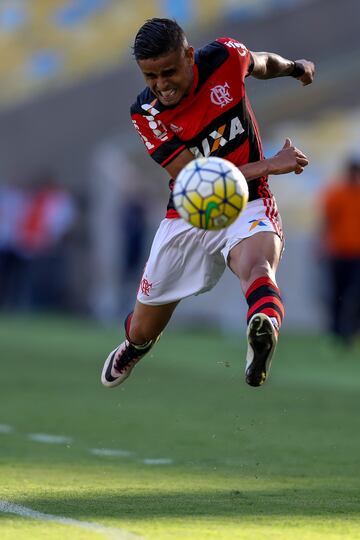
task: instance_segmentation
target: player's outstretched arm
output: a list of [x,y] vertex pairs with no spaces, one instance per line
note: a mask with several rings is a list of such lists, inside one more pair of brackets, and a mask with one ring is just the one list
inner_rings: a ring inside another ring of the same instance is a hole
[[[249,181],[264,176],[274,174],[272,175],[284,174],[292,172],[300,175],[308,164],[308,159],[300,150],[293,146],[291,140],[287,138],[283,147],[276,155],[270,158],[247,164],[239,167],[247,181]],[[179,173],[188,163],[194,159],[193,153],[186,149],[179,154],[166,168],[171,177],[175,179]]]
[[292,172],[296,174],[301,174],[309,162],[308,159],[302,151],[293,146],[291,139],[287,138],[282,149],[274,156],[270,158],[240,166],[240,170],[248,181],[263,176],[285,174]]
[[284,58],[278,54],[266,52],[251,52],[252,62],[252,68],[250,75],[258,79],[268,79],[286,76],[291,76],[302,82],[303,86],[310,84],[313,82],[315,71],[315,66],[313,62],[303,59],[293,61]]

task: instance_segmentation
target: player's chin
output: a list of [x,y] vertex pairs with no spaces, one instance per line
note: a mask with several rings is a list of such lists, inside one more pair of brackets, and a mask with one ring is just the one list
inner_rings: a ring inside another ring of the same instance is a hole
[[166,98],[163,96],[159,95],[158,97],[161,103],[166,106],[174,106],[178,104],[182,98],[182,95],[178,92],[177,91],[174,95],[168,98]]

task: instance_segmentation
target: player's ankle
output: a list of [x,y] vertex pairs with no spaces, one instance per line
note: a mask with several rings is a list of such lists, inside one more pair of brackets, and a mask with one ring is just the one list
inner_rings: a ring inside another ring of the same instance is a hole
[[132,341],[129,341],[130,345],[135,349],[140,352],[148,348],[152,345],[154,340],[149,340],[143,343],[136,343]]
[[125,319],[124,323],[125,335],[127,340],[134,348],[139,350],[146,349],[154,340],[144,337],[138,329],[132,322],[133,316],[133,312],[130,312]]

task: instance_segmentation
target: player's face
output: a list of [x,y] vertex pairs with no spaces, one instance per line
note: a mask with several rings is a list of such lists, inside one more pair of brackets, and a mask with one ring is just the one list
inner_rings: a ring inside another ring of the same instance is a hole
[[193,82],[194,49],[188,46],[179,50],[171,52],[161,57],[141,60],[137,62],[143,74],[146,82],[149,87],[162,104],[166,106],[175,106],[185,96],[189,93]]

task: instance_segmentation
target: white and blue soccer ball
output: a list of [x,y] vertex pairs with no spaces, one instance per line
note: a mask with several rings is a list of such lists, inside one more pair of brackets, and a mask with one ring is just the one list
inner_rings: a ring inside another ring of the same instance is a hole
[[193,226],[208,230],[218,230],[227,227],[235,221],[246,206],[248,199],[248,186],[244,176],[236,166],[227,160],[216,157],[195,159],[185,166],[180,172],[176,179],[173,194],[174,205],[181,217]]

